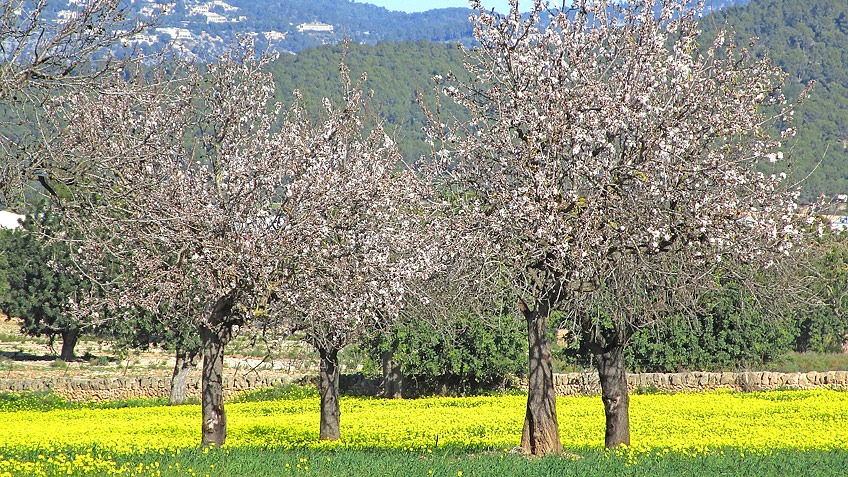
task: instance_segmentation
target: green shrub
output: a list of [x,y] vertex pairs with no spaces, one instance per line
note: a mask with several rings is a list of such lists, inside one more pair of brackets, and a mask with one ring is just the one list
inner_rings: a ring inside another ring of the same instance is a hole
[[810,352],[804,353],[790,352],[767,364],[764,368],[769,371],[789,373],[790,372],[805,372],[816,371],[820,372],[833,371],[841,371],[848,370],[848,354],[844,353],[822,353]]
[[522,323],[507,316],[500,319],[482,320],[476,317],[459,316],[446,323],[436,326],[424,320],[411,319],[398,324],[389,335],[377,335],[365,340],[362,346],[371,360],[371,372],[380,368],[373,363],[381,363],[382,352],[393,352],[393,360],[400,365],[404,375],[415,382],[420,392],[437,391],[447,388],[461,392],[475,391],[502,386],[509,376],[522,375],[527,372],[527,359],[526,340]]
[[56,359],[50,363],[50,367],[52,368],[59,369],[65,369],[68,367],[68,363],[65,361],[61,359]]
[[636,333],[632,339],[627,355],[628,369],[634,372],[674,372],[690,370],[729,370],[758,368],[780,357],[791,349],[791,339],[790,330],[771,327],[764,323],[728,323],[716,316],[706,317],[699,330],[690,331],[686,325],[680,324],[676,327],[665,327],[661,329],[646,329]]

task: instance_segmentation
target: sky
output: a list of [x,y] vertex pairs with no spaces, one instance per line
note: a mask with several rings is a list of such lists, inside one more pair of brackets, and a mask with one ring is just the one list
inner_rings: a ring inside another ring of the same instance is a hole
[[[409,12],[419,12],[439,8],[447,8],[454,7],[469,8],[470,4],[468,0],[355,0],[359,3],[368,3],[383,7],[391,10]],[[509,4],[508,0],[482,0],[483,5],[488,9],[494,7],[498,11],[504,13],[509,11]],[[524,1],[529,3],[529,0]]]

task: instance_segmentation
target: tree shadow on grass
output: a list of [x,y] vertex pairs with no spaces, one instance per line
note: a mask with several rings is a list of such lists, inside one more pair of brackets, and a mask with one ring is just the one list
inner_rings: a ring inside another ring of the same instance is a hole
[[0,359],[6,359],[14,361],[24,361],[28,362],[35,361],[54,361],[58,359],[58,355],[54,354],[44,355],[36,355],[31,353],[20,351],[0,351]]

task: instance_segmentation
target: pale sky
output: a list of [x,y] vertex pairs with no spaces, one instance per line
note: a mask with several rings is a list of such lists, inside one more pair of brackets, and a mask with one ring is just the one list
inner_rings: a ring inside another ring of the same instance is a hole
[[[355,0],[359,3],[368,3],[386,8],[390,10],[409,12],[419,12],[439,8],[445,8],[456,7],[469,8],[470,4],[468,0]],[[508,0],[482,0],[483,5],[488,9],[495,7],[497,11],[504,13],[509,12],[509,4]],[[529,7],[531,3],[529,0],[525,0]]]

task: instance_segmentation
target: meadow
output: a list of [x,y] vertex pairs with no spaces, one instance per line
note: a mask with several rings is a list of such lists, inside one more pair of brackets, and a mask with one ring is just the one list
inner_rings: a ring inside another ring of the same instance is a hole
[[297,392],[279,399],[265,400],[260,395],[227,404],[229,435],[224,448],[199,450],[199,405],[166,406],[151,402],[120,406],[72,405],[56,401],[48,405],[35,399],[4,400],[0,407],[0,476],[105,475],[199,476],[248,475],[439,475],[443,476],[528,475],[844,475],[848,465],[848,392],[827,390],[751,393],[721,392],[633,395],[631,404],[632,446],[611,451],[603,450],[603,412],[599,397],[564,397],[557,399],[561,436],[567,455],[533,459],[511,452],[520,439],[526,396],[519,394],[454,398],[440,397],[406,400],[342,397],[342,441],[334,443],[318,442],[318,399],[311,393]]

